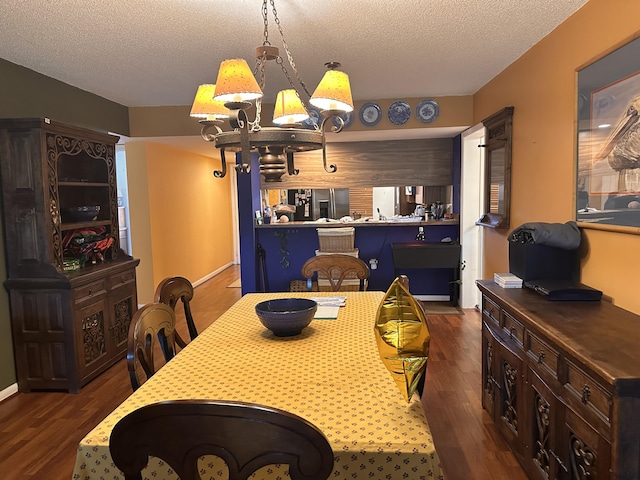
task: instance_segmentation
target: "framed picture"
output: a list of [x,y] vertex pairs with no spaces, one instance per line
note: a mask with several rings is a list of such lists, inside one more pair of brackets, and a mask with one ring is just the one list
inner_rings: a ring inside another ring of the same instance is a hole
[[583,222],[581,226],[606,229],[636,229],[640,234],[640,39],[635,39],[578,71],[578,116],[576,202],[576,221]]

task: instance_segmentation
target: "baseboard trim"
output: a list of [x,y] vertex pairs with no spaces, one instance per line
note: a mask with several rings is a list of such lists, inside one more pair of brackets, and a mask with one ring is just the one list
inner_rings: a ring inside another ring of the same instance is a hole
[[421,301],[450,301],[451,299],[449,295],[413,295],[414,297],[415,298]]
[[227,264],[214,271],[198,280],[192,283],[193,287],[196,287],[201,284],[209,280],[219,274],[226,269],[234,264],[235,263],[231,262]]
[[[205,282],[209,280],[219,274],[226,269],[234,264],[235,263],[231,262],[227,264],[214,271],[198,280],[194,282],[193,281],[191,286],[196,287]],[[145,305],[143,304],[138,304],[138,309]]]
[[0,402],[8,398],[17,393],[18,393],[18,387],[17,383],[13,383],[15,384],[10,385],[0,392]]

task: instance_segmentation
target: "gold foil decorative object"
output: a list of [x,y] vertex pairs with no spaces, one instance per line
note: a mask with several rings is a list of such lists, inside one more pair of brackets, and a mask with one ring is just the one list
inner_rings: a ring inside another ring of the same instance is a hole
[[406,401],[409,402],[421,379],[425,374],[429,351],[430,335],[426,315],[421,305],[409,292],[409,282],[406,276],[402,275],[394,280],[378,308],[375,325],[375,333],[380,356],[387,369],[388,369]]

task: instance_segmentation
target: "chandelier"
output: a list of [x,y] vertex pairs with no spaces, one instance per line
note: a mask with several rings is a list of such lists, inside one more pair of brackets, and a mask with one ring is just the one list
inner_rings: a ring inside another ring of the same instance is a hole
[[[240,173],[248,173],[250,169],[250,153],[255,152],[259,153],[260,172],[267,182],[279,182],[284,173],[296,176],[300,171],[294,167],[293,153],[321,149],[324,170],[330,174],[338,170],[335,164],[327,166],[325,135],[327,128],[336,133],[340,132],[344,126],[343,114],[353,111],[353,104],[348,75],[338,69],[341,65],[336,62],[325,63],[328,69],[313,94],[309,92],[298,71],[284,36],[273,0],[269,0],[285,51],[288,62],[309,103],[320,110],[322,119],[320,124],[311,116],[277,48],[269,42],[267,0],[262,1],[262,14],[264,26],[263,44],[256,48],[255,68],[253,73],[245,59],[231,59],[222,61],[218,73],[216,84],[199,85],[190,114],[202,123],[201,136],[205,141],[213,142],[220,151],[223,169],[214,171],[214,177],[223,178],[227,173],[225,151],[240,152],[241,161],[235,168]],[[282,70],[291,88],[279,91],[275,99],[273,122],[276,126],[262,127],[261,121],[263,90],[266,84],[265,67],[269,60],[275,60]],[[227,118],[233,130],[224,132],[219,126]],[[255,118],[251,122],[247,116],[247,111],[255,105]],[[303,120],[312,125],[311,129],[301,128]]]

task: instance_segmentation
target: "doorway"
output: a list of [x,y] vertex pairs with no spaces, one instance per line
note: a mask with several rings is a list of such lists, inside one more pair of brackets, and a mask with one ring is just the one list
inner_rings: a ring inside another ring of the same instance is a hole
[[483,266],[483,228],[475,224],[482,214],[484,200],[483,195],[484,175],[484,149],[478,147],[484,144],[485,128],[481,123],[468,129],[461,134],[462,151],[461,186],[461,202],[460,231],[462,248],[461,257],[464,264],[464,268],[461,273],[462,284],[460,294],[460,307],[465,308],[478,308],[481,304],[481,294],[475,283],[476,280],[482,278]]

